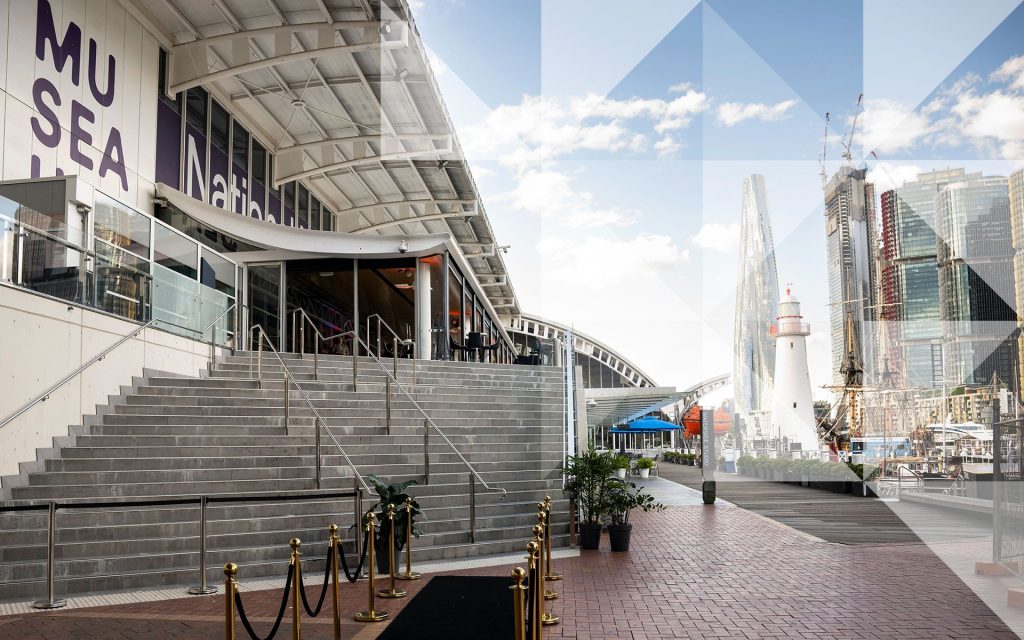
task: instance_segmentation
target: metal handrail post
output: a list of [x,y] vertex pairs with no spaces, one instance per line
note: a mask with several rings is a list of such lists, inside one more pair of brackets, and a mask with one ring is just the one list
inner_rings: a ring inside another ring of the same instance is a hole
[[66,606],[66,600],[62,599],[55,599],[54,571],[55,559],[55,547],[56,517],[57,503],[50,500],[48,511],[47,546],[47,575],[46,579],[47,589],[47,600],[34,602],[33,607],[37,609],[56,609]]
[[353,484],[355,493],[354,502],[355,531],[355,551],[357,557],[361,557],[362,548],[362,539],[360,535],[359,525],[362,521],[362,488],[359,484],[359,478],[353,478]]
[[390,436],[391,430],[391,384],[390,379],[386,378],[385,381],[385,420],[386,434]]
[[472,471],[469,475],[470,519],[470,543],[475,545],[476,506],[476,498],[475,477]]
[[314,418],[315,428],[315,451],[316,455],[315,468],[315,474],[316,488],[320,490],[321,486],[322,462],[321,455],[321,426],[319,418]]
[[262,390],[263,374],[263,336],[261,332],[258,339],[258,357],[257,361],[258,369],[258,388]]
[[290,378],[286,369],[283,374],[284,404],[284,427],[287,429],[290,423]]
[[207,496],[200,496],[200,528],[199,532],[200,544],[200,555],[199,559],[200,577],[199,586],[191,587],[186,592],[192,595],[206,595],[218,592],[216,587],[208,587],[206,580],[206,561],[207,551],[206,528],[207,520],[206,513],[208,500]]
[[319,380],[318,373],[318,367],[319,345],[320,341],[315,339],[314,344],[314,379],[318,381]]
[[382,333],[381,328],[382,318],[377,314],[377,335],[376,339],[377,343],[377,356],[380,357],[381,355]]
[[428,420],[424,420],[424,473],[425,479],[424,484],[429,486],[430,478],[430,458],[429,454],[430,432],[430,424]]
[[305,342],[304,337],[305,333],[306,319],[303,313],[301,321],[299,325],[299,349],[300,359],[304,359],[304,354]]
[[393,341],[393,375],[397,381],[398,375],[398,338],[394,336]]
[[352,370],[352,378],[353,392],[358,391],[358,343],[353,341]]

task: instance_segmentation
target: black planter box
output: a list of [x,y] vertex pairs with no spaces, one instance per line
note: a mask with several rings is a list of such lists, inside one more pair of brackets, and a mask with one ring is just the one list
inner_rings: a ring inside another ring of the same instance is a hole
[[600,543],[600,536],[602,528],[602,524],[580,523],[579,528],[580,546],[582,550],[598,550]]
[[628,551],[630,542],[632,524],[626,524],[624,525],[608,525],[608,529],[611,548],[612,552],[623,552]]

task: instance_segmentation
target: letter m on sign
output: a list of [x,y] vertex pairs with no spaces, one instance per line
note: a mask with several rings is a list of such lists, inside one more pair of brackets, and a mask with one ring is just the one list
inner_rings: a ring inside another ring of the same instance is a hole
[[50,47],[56,71],[60,74],[70,59],[71,63],[72,79],[75,86],[79,86],[80,78],[80,66],[82,35],[80,27],[73,22],[69,24],[62,40],[58,41],[57,31],[51,6],[47,0],[38,0],[35,54],[38,60],[45,61],[47,44]]

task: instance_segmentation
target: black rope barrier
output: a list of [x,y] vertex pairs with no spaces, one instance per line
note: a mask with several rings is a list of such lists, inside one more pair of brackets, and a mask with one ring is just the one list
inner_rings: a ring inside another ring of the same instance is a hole
[[330,579],[335,554],[329,545],[328,557],[326,561],[326,566],[324,579],[321,593],[315,611],[310,606],[305,592],[304,577],[300,571],[299,584],[299,589],[303,606],[306,612],[310,617],[314,617],[318,616],[324,603]]
[[368,545],[373,543],[370,539],[369,530],[364,535],[364,542],[362,548],[362,553],[357,567],[354,572],[350,572],[346,559],[345,554],[340,547],[338,553],[341,561],[341,565],[347,580],[351,583],[355,583],[361,575],[367,556]]
[[289,567],[285,585],[281,604],[277,618],[268,636],[261,638],[256,634],[246,616],[240,592],[235,591],[234,598],[239,619],[252,640],[272,640],[278,631],[288,606],[288,597],[290,590],[293,585],[293,578],[295,570],[295,565],[289,563]]

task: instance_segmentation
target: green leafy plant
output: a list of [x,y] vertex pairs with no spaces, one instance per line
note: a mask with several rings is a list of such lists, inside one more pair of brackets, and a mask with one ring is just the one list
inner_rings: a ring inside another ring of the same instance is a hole
[[575,495],[581,509],[583,521],[590,524],[597,524],[601,515],[607,511],[607,492],[612,483],[618,480],[613,477],[616,467],[615,455],[608,451],[597,452],[592,445],[588,450],[576,456],[569,456],[563,469],[566,480],[564,490]]
[[653,459],[645,457],[640,457],[635,461],[634,465],[636,469],[647,469],[649,470],[653,468],[655,464]]
[[[408,523],[405,505],[406,498],[411,498],[407,491],[408,487],[417,484],[414,479],[399,483],[385,484],[377,475],[369,475],[368,479],[378,493],[379,500],[375,508],[375,515],[379,523],[379,527],[377,535],[377,552],[382,553],[387,551],[385,540],[389,540],[391,529],[391,524],[387,517],[387,508],[389,504],[395,505],[395,516],[394,521],[396,550],[400,551],[404,548]],[[416,525],[416,520],[422,513],[417,501],[412,497],[410,506],[412,525],[412,535],[418,537],[423,534]]]
[[641,489],[637,489],[635,484],[616,479],[609,489],[607,494],[608,510],[612,525],[628,525],[630,513],[635,509],[640,509],[645,512],[660,511],[666,509],[663,504],[655,502],[653,496],[646,493]]
[[630,460],[628,456],[622,455],[616,455],[614,461],[615,469],[628,469],[630,464]]

